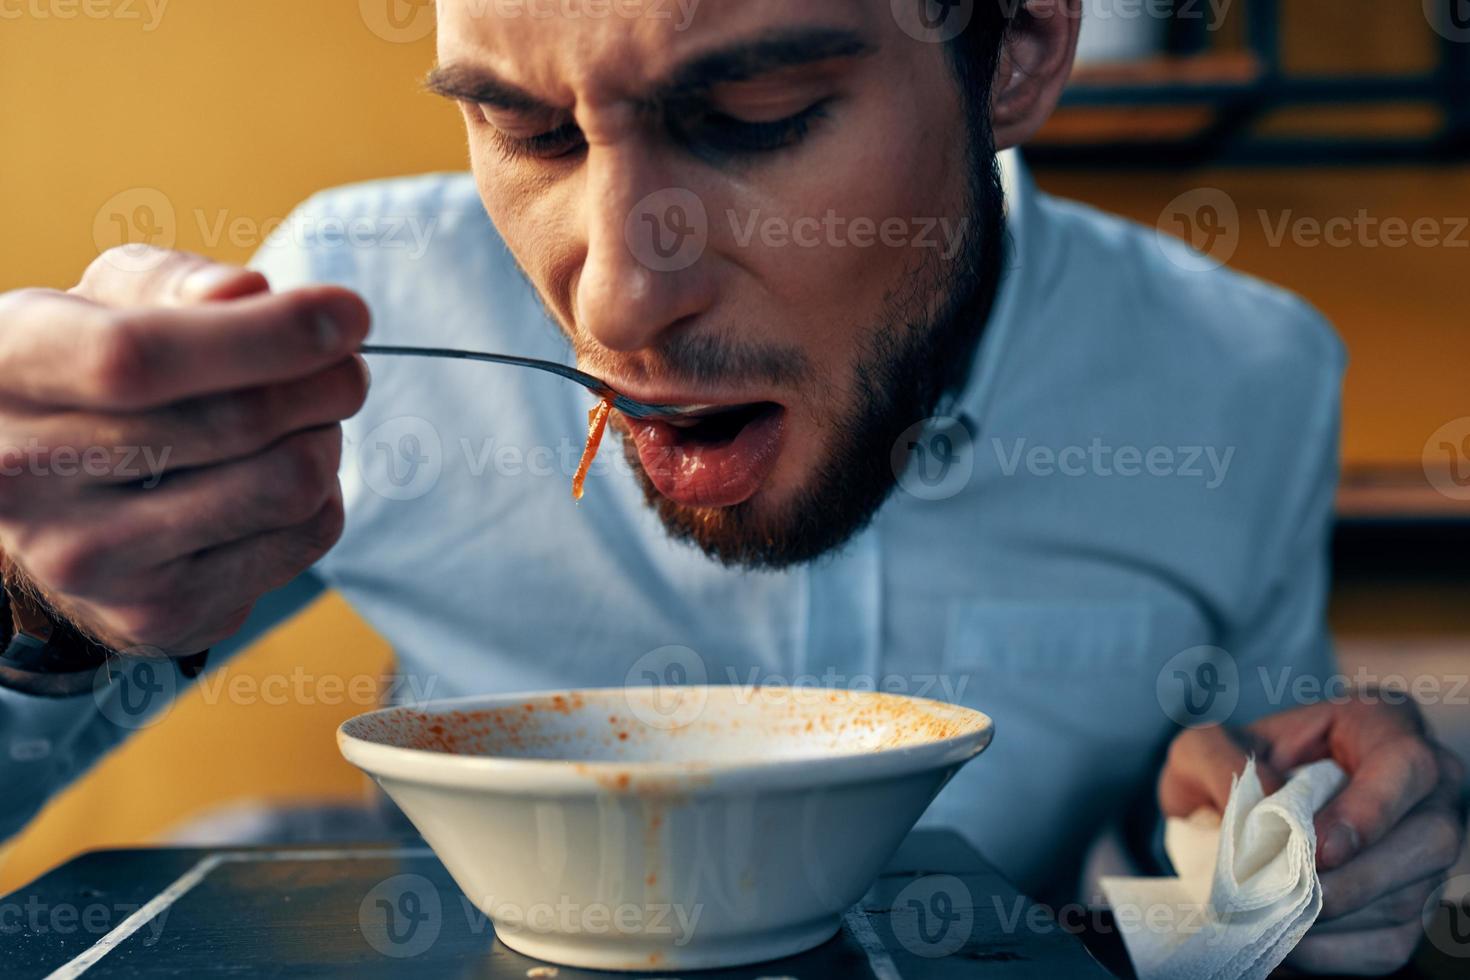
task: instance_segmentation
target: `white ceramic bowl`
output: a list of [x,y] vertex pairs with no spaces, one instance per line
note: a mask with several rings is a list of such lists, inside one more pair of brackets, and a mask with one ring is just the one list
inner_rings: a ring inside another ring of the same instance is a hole
[[562,965],[605,970],[689,970],[735,966],[792,955],[827,941],[950,776],[989,744],[993,723],[981,712],[939,702],[888,694],[807,688],[681,687],[666,686],[486,697],[386,709],[351,719],[337,733],[343,755],[375,778],[413,822],[471,901],[494,922],[502,942],[525,955]]

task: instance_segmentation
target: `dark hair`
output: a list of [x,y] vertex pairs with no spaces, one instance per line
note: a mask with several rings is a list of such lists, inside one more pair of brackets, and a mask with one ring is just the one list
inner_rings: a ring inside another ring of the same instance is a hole
[[[947,43],[948,53],[966,104],[966,110],[972,134],[988,133],[991,90],[1002,47],[1011,25],[1017,17],[1025,16],[1023,0],[973,0],[975,8],[970,22],[963,31]],[[927,3],[931,0],[914,0],[918,3]]]

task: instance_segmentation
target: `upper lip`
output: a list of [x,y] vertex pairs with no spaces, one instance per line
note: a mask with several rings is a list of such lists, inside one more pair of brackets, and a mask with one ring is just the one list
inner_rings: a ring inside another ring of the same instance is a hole
[[613,391],[639,402],[650,405],[689,406],[700,406],[697,410],[669,419],[694,419],[728,412],[764,404],[778,404],[775,399],[758,395],[744,395],[727,398],[722,398],[710,392],[657,390],[650,393],[605,377],[606,382]]

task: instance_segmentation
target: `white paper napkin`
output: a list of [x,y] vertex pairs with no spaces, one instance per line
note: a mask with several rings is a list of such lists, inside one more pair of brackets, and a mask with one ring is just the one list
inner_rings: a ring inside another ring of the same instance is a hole
[[1296,770],[1278,793],[1265,797],[1252,759],[1234,781],[1224,816],[1202,809],[1187,819],[1171,818],[1165,827],[1165,848],[1179,876],[1175,878],[1104,878],[1101,883],[1140,980],[1232,980],[1265,977],[1282,962],[1315,921],[1322,907],[1321,887],[1315,864],[1316,836],[1312,817],[1341,789],[1346,774],[1329,759]]

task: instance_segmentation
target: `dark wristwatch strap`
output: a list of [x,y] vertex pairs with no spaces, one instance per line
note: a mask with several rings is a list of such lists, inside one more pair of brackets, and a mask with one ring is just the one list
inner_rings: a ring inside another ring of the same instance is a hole
[[[8,583],[0,591],[0,665],[28,674],[58,676],[95,672],[113,659],[113,652],[78,631],[22,590],[17,589],[13,595]],[[176,661],[184,678],[193,678],[202,672],[207,662],[208,650]]]
[[0,653],[0,663],[26,673],[60,675],[94,671],[107,662],[109,651],[69,627],[28,595],[19,590],[12,596],[8,587],[3,590],[4,615],[0,627],[4,627],[4,649]]

